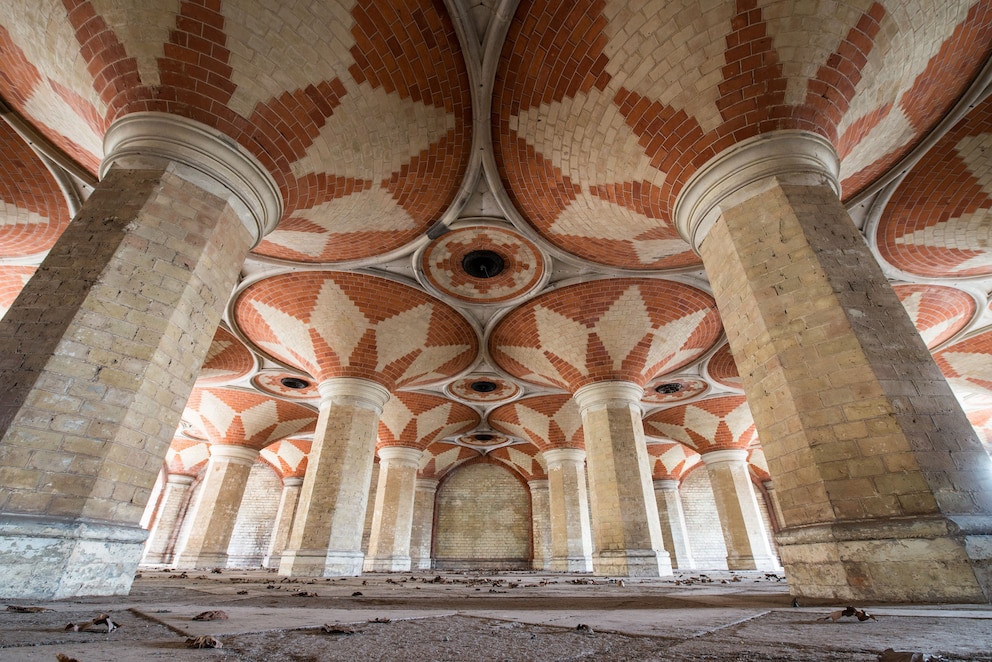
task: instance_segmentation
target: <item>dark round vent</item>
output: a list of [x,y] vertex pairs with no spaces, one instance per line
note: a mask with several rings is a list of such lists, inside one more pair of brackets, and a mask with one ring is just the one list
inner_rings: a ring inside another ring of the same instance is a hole
[[476,441],[483,442],[487,442],[491,441],[495,438],[494,435],[488,434],[477,434],[473,437]]
[[684,386],[680,383],[665,383],[667,384],[662,384],[656,387],[655,390],[657,393],[665,395],[678,393],[683,390]]
[[306,380],[294,377],[285,377],[280,380],[281,384],[289,389],[300,390],[308,388],[311,385]]
[[463,257],[462,264],[463,270],[472,277],[486,279],[494,277],[503,271],[505,265],[502,257],[498,254],[489,250],[478,250],[470,252]]
[[489,393],[498,389],[498,384],[491,381],[480,380],[473,382],[470,386],[471,390],[481,393]]

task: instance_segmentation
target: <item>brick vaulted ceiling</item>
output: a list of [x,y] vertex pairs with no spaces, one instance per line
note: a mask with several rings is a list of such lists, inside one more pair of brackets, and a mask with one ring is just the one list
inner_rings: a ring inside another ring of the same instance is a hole
[[[992,45],[992,0],[837,0],[825,15],[822,4],[800,0],[573,0],[323,0],[6,0],[0,21],[0,111],[11,123],[0,123],[0,313],[7,311],[96,181],[107,127],[133,112],[161,111],[200,122],[236,141],[273,175],[284,201],[284,216],[249,256],[197,383],[197,393],[254,393],[268,407],[316,408],[320,380],[362,376],[395,392],[379,441],[426,448],[421,475],[436,478],[483,453],[526,477],[542,474],[537,448],[583,444],[569,392],[596,380],[623,379],[645,386],[644,409],[669,432],[657,445],[656,477],[682,477],[699,458],[689,448],[721,447],[740,415],[709,410],[743,400],[741,382],[699,259],[672,226],[672,204],[689,178],[711,157],[743,139],[782,129],[809,130],[832,142],[841,160],[842,195],[922,336],[976,422],[992,417],[992,309],[992,105],[984,97]],[[309,446],[305,438],[279,442],[260,432],[250,441],[283,476],[299,475]],[[178,472],[202,465],[205,444],[180,435],[168,460]],[[191,403],[188,423],[206,426],[205,409]]]

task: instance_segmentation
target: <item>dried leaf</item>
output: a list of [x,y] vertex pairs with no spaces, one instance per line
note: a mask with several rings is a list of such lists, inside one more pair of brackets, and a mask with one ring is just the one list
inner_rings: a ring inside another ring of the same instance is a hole
[[239,590],[238,592],[237,590],[237,595],[246,595],[249,593],[248,590]]
[[186,646],[190,648],[214,648],[218,649],[223,648],[222,644],[216,637],[204,635],[193,638],[191,637],[186,639]]
[[333,634],[354,634],[359,632],[350,626],[334,624],[324,624],[321,629],[324,633]]
[[56,658],[57,662],[80,662],[78,659],[70,657],[62,653],[57,653]]
[[228,615],[222,610],[212,610],[203,612],[195,616],[192,620],[197,621],[226,620],[228,619]]
[[74,624],[70,623],[65,626],[64,630],[78,632],[84,631],[95,625],[104,625],[108,634],[121,627],[112,621],[107,614],[101,613],[95,618],[89,621]]
[[390,623],[391,619],[383,617],[377,617],[377,618],[369,620],[367,621],[370,623]]
[[352,593],[352,597],[356,597],[364,595],[363,594],[363,593],[359,591],[356,591]]
[[870,614],[863,610],[855,610],[854,616],[855,615],[859,621],[873,620],[877,621],[877,618],[873,615]]
[[52,609],[43,607],[33,606],[29,606],[7,605],[7,611],[18,613],[35,613],[53,611]]
[[896,651],[892,648],[888,648],[878,656],[879,662],[926,662],[927,658],[923,653],[907,651]]

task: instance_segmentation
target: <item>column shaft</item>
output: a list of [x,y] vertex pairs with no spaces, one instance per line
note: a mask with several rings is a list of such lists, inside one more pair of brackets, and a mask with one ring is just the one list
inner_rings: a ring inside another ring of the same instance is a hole
[[319,387],[322,397],[316,431],[308,461],[308,466],[287,548],[283,552],[278,573],[288,576],[356,576],[361,574],[364,556],[361,547],[379,420],[383,406],[389,397],[385,389],[367,380],[354,378],[336,378],[323,381]]
[[551,449],[544,452],[548,470],[552,553],[551,570],[558,572],[592,572],[591,546],[592,547],[585,467],[585,452],[580,449]]
[[168,474],[164,488],[157,517],[150,531],[142,563],[155,564],[169,563],[173,558],[169,548],[175,532],[180,523],[179,518],[194,477],[181,474]]
[[549,491],[549,481],[544,479],[528,480],[531,498],[532,525],[533,555],[532,568],[536,570],[550,570],[552,557],[550,498]]
[[683,570],[696,568],[689,543],[687,527],[681,497],[679,493],[679,482],[675,480],[669,480],[659,479],[654,481],[655,494],[659,514],[663,540],[666,549],[670,555],[673,567]]
[[593,521],[593,565],[595,574],[621,576],[659,576],[672,574],[670,558],[663,548],[660,525],[638,402],[644,390],[635,384],[624,382],[606,382],[581,388],[573,395],[581,408],[587,459],[591,510]]
[[416,477],[422,451],[413,448],[393,447],[379,448],[380,463],[379,476],[376,492],[368,554],[364,564],[364,570],[382,572],[407,571],[411,569],[410,543],[413,523]]
[[296,512],[303,479],[296,477],[288,477],[283,480],[283,488],[280,495],[280,501],[276,515],[268,551],[263,561],[263,567],[270,568],[278,568],[282,553],[290,534],[293,520]]
[[414,512],[410,546],[411,564],[412,569],[429,569],[433,567],[431,554],[435,497],[438,484],[438,480],[428,479],[417,479],[415,485]]

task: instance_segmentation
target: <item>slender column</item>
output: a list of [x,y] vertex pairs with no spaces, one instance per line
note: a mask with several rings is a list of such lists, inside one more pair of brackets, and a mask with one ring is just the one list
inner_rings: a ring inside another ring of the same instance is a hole
[[433,567],[431,552],[435,498],[438,481],[433,479],[417,479],[415,483],[414,514],[411,536],[410,552],[411,556],[411,568],[416,569],[429,569]]
[[780,528],[784,526],[784,522],[782,518],[781,507],[778,500],[778,496],[773,481],[763,481],[762,485],[768,497],[768,502],[767,506],[770,511],[770,514],[773,520],[773,525]]
[[174,564],[176,568],[225,567],[227,563],[227,551],[251,469],[259,455],[257,450],[241,446],[220,444],[212,444],[210,448],[211,455],[205,468],[201,486],[188,516],[191,520],[190,532],[183,549],[176,554]]
[[148,534],[137,526],[186,401],[247,252],[282,215],[278,189],[259,164],[231,140],[196,122],[154,113],[136,113],[115,122],[106,133],[102,180],[0,323],[0,594],[8,598],[55,599],[78,595],[127,594]]
[[778,568],[778,564],[772,553],[767,534],[750,478],[747,463],[747,451],[743,449],[726,449],[703,453],[702,459],[710,479],[728,553],[727,558],[728,568],[732,570],[773,570]]
[[278,568],[280,559],[290,533],[298,502],[303,479],[298,477],[285,477],[283,481],[283,486],[273,528],[272,535],[267,553],[263,560],[263,567],[270,568]]
[[587,458],[591,513],[593,521],[593,568],[596,575],[633,576],[660,576],[672,574],[670,557],[664,550],[639,405],[644,389],[630,382],[603,382],[582,387],[573,396],[581,410]]
[[675,207],[676,224],[702,255],[779,496],[785,528],[777,534],[778,548],[794,595],[828,599],[951,602],[988,602],[992,594],[992,465],[944,378],[864,240],[838,198],[837,159],[829,142],[805,132],[783,132],[754,138],[716,157],[689,182]]
[[531,498],[533,553],[532,568],[536,570],[550,570],[552,556],[549,481],[544,479],[536,479],[528,481]]
[[682,570],[695,568],[695,562],[692,556],[688,538],[688,534],[682,502],[679,490],[679,481],[672,479],[659,479],[653,481],[664,545],[671,558],[673,567]]
[[364,566],[364,570],[381,572],[406,571],[411,570],[410,542],[413,523],[416,482],[416,475],[423,452],[417,449],[402,447],[384,447],[379,449],[380,466],[368,553]]
[[356,576],[361,574],[364,556],[361,545],[376,443],[378,422],[389,394],[386,389],[371,381],[357,378],[333,378],[321,382],[318,388],[321,395],[320,411],[301,494],[287,548],[283,552],[278,573],[287,576]]
[[563,448],[546,450],[543,454],[547,463],[549,488],[552,557],[551,570],[558,572],[592,572],[591,550],[592,546],[585,469],[585,451],[580,449]]
[[183,502],[195,477],[182,474],[168,474],[165,484],[157,518],[151,530],[142,563],[155,564],[167,563],[171,560],[169,552],[169,544],[176,528],[179,524],[179,517]]

